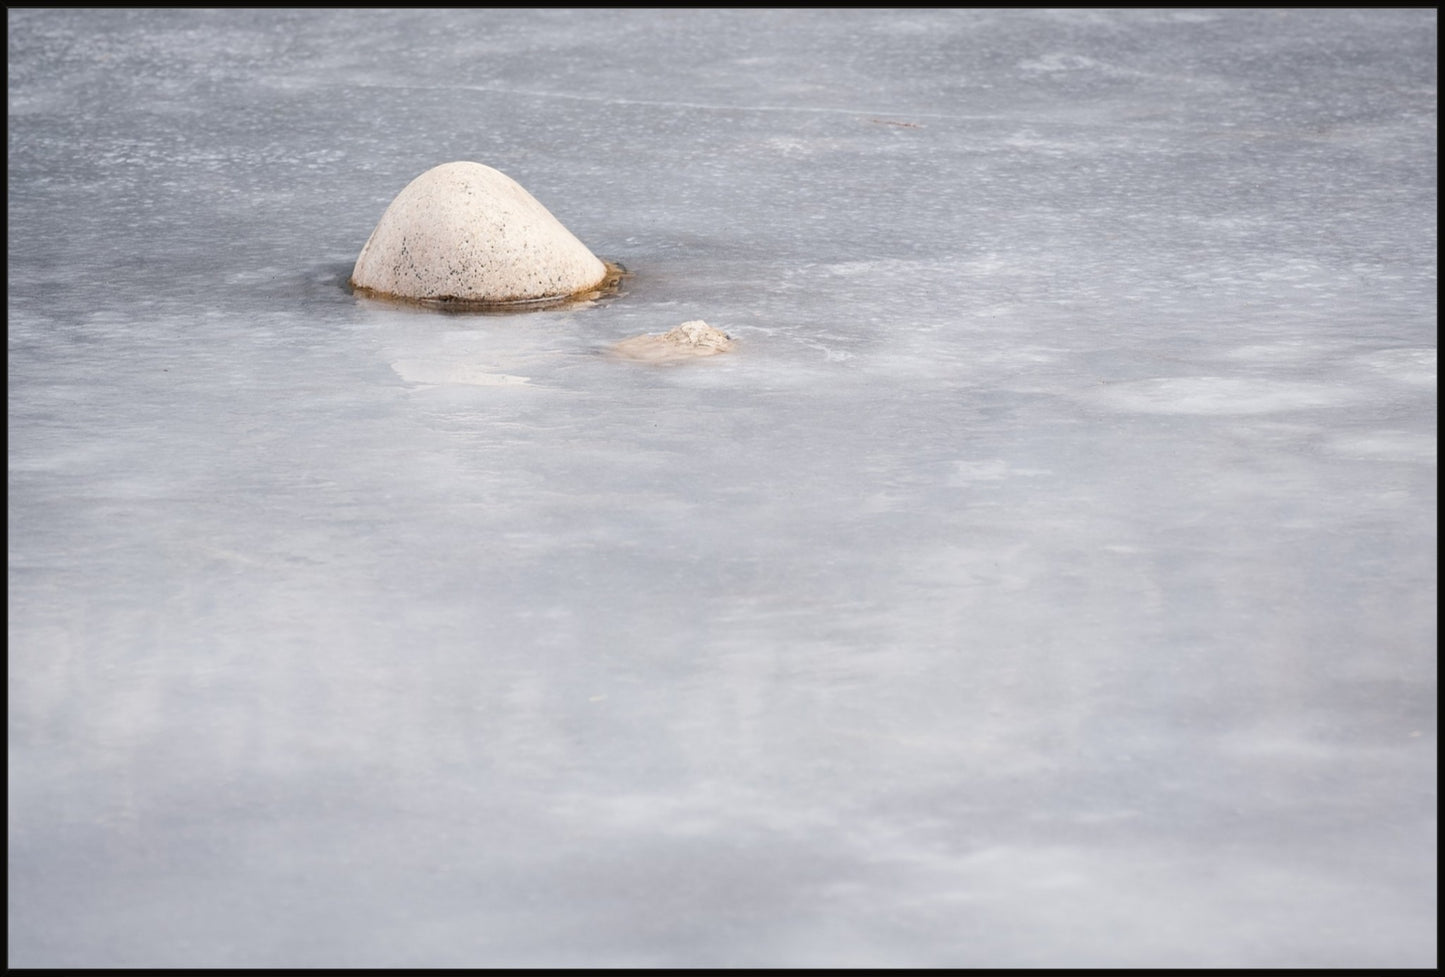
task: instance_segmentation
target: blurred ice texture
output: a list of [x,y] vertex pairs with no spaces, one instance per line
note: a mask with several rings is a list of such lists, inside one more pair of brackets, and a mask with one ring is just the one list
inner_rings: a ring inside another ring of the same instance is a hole
[[[1434,966],[1436,955],[1436,13],[1432,11],[249,11],[9,10],[8,120],[9,962],[16,966],[916,965]],[[521,182],[597,253],[634,271],[626,297],[580,311],[457,317],[366,303],[342,287],[358,250],[393,194],[429,166],[457,158],[489,163]],[[673,368],[618,363],[598,354],[613,342],[700,317],[741,339],[739,352]]]

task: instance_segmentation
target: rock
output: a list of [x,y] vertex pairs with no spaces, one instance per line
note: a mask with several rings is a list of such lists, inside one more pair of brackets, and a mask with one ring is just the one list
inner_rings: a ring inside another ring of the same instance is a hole
[[646,362],[665,362],[713,355],[731,350],[735,344],[730,336],[700,320],[691,320],[665,333],[642,335],[619,342],[612,347],[613,354],[624,358]]
[[352,287],[381,296],[414,300],[499,305],[562,299],[597,288],[607,277],[609,268],[518,183],[490,166],[465,161],[442,164],[418,176],[395,197],[361,251],[351,276]]

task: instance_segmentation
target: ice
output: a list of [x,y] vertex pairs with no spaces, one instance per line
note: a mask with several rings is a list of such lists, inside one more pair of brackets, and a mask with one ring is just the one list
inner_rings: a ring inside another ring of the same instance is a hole
[[[1015,966],[1433,967],[1436,963],[1437,15],[1433,10],[14,10],[8,11],[9,964],[16,967]],[[579,309],[459,316],[360,299],[344,283],[381,211],[412,178],[446,160],[477,160],[515,178],[598,256],[628,269],[622,294]],[[697,319],[727,332],[737,348],[690,363],[634,363],[606,355],[615,343]]]

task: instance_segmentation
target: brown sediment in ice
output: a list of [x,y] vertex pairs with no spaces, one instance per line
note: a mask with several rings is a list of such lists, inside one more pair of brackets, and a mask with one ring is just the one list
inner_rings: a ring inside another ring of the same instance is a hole
[[732,350],[736,344],[732,337],[701,320],[690,320],[665,333],[640,335],[615,343],[608,352],[617,358],[650,363],[676,362],[714,355]]

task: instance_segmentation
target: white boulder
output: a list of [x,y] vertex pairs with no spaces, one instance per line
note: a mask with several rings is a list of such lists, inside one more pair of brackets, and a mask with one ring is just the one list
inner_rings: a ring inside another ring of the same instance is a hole
[[597,288],[608,275],[608,268],[525,189],[503,173],[479,163],[462,161],[439,165],[417,177],[396,196],[361,250],[351,277],[352,287],[395,298],[487,304],[526,303],[565,298]]

